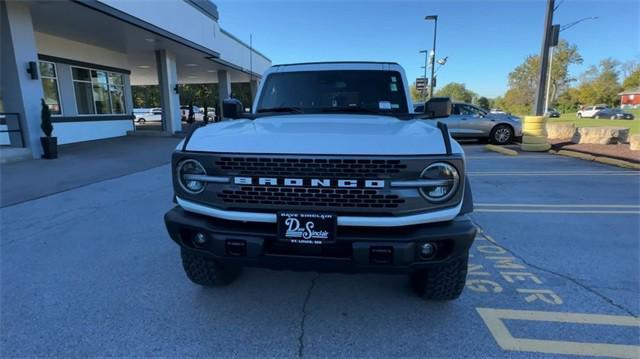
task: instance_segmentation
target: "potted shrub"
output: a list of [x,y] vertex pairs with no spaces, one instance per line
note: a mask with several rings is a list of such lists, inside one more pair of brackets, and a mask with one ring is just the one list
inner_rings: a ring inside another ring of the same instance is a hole
[[48,159],[53,159],[57,158],[57,137],[52,137],[53,127],[51,120],[51,113],[49,108],[45,103],[44,99],[41,99],[42,108],[41,113],[41,128],[45,136],[40,138],[43,151],[43,158]]

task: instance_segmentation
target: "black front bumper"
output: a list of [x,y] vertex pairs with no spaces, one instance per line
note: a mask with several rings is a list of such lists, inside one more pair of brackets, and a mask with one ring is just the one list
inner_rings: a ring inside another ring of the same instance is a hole
[[[205,253],[228,265],[263,267],[275,269],[305,270],[343,272],[363,272],[404,273],[441,265],[459,256],[466,255],[475,237],[476,228],[466,216],[460,216],[449,222],[401,227],[382,228],[378,227],[338,227],[336,243],[319,246],[286,243],[278,240],[276,224],[241,222],[217,219],[188,212],[179,207],[175,207],[165,214],[165,223],[172,240],[185,249]],[[420,256],[420,246],[427,242],[435,244],[437,249],[434,257],[424,258]],[[202,244],[197,244],[194,238],[197,233],[204,234],[206,241]]]

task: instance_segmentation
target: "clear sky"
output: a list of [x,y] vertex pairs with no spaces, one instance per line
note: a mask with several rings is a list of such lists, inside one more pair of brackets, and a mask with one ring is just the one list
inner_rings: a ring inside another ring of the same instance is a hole
[[[267,1],[217,0],[221,26],[248,43],[251,32],[254,47],[272,59],[274,64],[311,61],[350,60],[392,61],[400,63],[404,67],[411,82],[423,73],[424,55],[418,51],[432,48],[433,23],[423,20],[425,15],[438,14],[437,58],[448,56],[448,63],[438,71],[438,87],[452,81],[464,83],[472,90],[484,96],[493,97],[503,94],[507,86],[507,74],[529,54],[538,54],[540,50],[546,0],[514,0],[492,1],[469,0],[387,1]],[[585,21],[561,33],[561,37],[577,45],[585,64],[570,69],[572,75],[577,76],[588,67],[610,56],[622,61],[634,59],[640,61],[640,0],[565,0],[555,12],[554,23],[564,25],[585,17],[598,16],[597,20]]]

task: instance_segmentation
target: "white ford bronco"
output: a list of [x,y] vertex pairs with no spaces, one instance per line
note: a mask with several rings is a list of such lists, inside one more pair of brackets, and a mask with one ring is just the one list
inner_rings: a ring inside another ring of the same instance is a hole
[[250,113],[242,113],[242,104],[236,100],[225,100],[222,115],[228,120],[196,128],[178,146],[172,156],[172,168],[176,207],[165,214],[165,223],[171,237],[180,247],[183,266],[188,278],[199,285],[216,286],[230,283],[244,266],[314,271],[408,273],[414,291],[424,299],[449,300],[459,297],[465,285],[469,249],[477,231],[466,215],[473,207],[470,187],[465,175],[464,151],[437,119],[450,113],[450,101],[442,98],[427,102],[425,113],[414,114],[404,70],[397,64],[374,62],[337,62],[282,65],[274,66],[266,72]]

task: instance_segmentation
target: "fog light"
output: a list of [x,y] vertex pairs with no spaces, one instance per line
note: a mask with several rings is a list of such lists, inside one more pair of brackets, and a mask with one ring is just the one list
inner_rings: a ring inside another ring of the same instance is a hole
[[201,245],[205,243],[206,241],[206,236],[202,233],[197,233],[194,238],[194,242],[199,245]]
[[436,251],[436,247],[435,244],[430,243],[426,243],[421,245],[420,250],[420,255],[424,258],[430,258],[434,256]]

